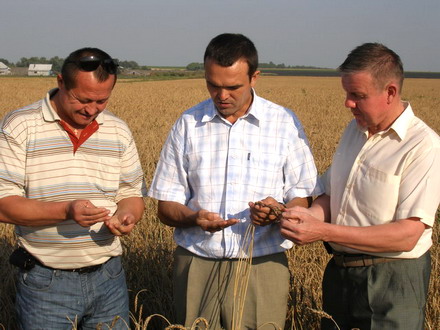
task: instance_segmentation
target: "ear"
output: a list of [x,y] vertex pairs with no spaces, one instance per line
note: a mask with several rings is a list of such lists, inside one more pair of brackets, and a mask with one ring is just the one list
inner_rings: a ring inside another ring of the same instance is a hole
[[254,71],[256,72],[252,75],[251,79],[250,84],[252,88],[254,87],[258,78],[260,74],[260,71]]
[[63,89],[64,87],[64,82],[61,74],[58,74],[57,77],[57,84],[59,89]]
[[390,104],[392,103],[394,99],[398,96],[398,85],[393,82],[392,82],[388,84],[386,88],[387,96],[387,103]]

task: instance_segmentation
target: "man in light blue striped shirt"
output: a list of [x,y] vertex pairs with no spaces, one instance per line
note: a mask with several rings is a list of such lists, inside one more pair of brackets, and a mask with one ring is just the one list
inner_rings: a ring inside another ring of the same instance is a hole
[[[178,246],[175,253],[174,276],[174,296],[177,321],[190,327],[198,316],[208,320],[211,329],[232,328],[237,316],[237,294],[234,290],[234,273],[241,257],[253,257],[242,319],[242,327],[254,329],[267,322],[276,322],[282,329],[285,323],[290,276],[284,251],[292,247],[292,243],[281,236],[279,226],[275,221],[268,221],[269,206],[276,209],[298,205],[307,206],[309,196],[322,194],[313,158],[301,124],[293,112],[256,95],[254,88],[258,75],[258,56],[254,44],[246,37],[240,34],[221,34],[213,39],[207,47],[204,58],[206,84],[211,98],[186,111],[175,123],[164,145],[149,194],[159,200],[158,215],[163,223],[175,227],[175,240]],[[255,227],[252,255],[247,247],[246,234],[250,225]]]
[[11,263],[18,267],[16,305],[18,329],[69,329],[75,321],[76,328],[90,329],[112,324],[112,329],[126,329],[129,322],[129,301],[124,270],[121,263],[122,247],[119,237],[130,233],[143,214],[144,208],[143,197],[146,191],[141,165],[133,137],[126,123],[107,110],[107,105],[117,79],[117,63],[105,52],[99,49],[86,47],[72,52],[66,59],[57,78],[58,87],[48,92],[45,98],[23,108],[9,112],[0,123],[0,222],[15,224],[19,248],[13,252],[10,259]]

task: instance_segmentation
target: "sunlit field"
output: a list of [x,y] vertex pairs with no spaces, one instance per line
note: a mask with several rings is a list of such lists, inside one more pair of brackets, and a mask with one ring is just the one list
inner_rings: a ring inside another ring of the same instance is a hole
[[[174,324],[172,309],[172,282],[171,278],[173,242],[172,229],[161,224],[156,216],[156,201],[146,198],[146,213],[131,235],[123,238],[124,260],[131,300],[132,329],[163,329],[169,325],[163,318]],[[148,187],[151,182],[162,145],[174,121],[184,110],[208,97],[204,81],[200,79],[169,81],[145,81],[120,79],[117,83],[108,108],[127,122],[136,140]],[[344,95],[338,78],[292,77],[263,77],[258,80],[256,91],[261,96],[294,110],[304,126],[320,173],[329,166],[335,148],[344,128],[351,118],[351,113],[343,107]],[[325,317],[321,311],[321,281],[324,268],[329,256],[319,242],[308,246],[294,248],[288,252],[292,277],[291,296],[287,318],[287,329],[318,329],[320,317]],[[16,322],[14,314],[14,268],[8,264],[8,257],[16,245],[12,225],[0,224],[0,277],[0,321],[4,329],[14,329]],[[5,77],[0,79],[0,115],[12,110],[41,99],[49,89],[56,86],[55,78],[23,78]],[[407,79],[404,85],[403,98],[410,101],[416,114],[431,126],[436,132],[440,133],[440,79]],[[440,273],[439,222],[437,216],[432,253],[432,270],[425,329],[440,329]],[[155,314],[163,315],[154,317],[148,318]]]

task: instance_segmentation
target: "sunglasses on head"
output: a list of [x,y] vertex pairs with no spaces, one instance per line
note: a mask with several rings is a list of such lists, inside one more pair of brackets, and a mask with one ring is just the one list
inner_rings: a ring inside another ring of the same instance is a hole
[[117,69],[119,65],[116,60],[112,59],[101,59],[95,56],[85,56],[75,61],[73,60],[68,61],[67,63],[74,63],[80,70],[88,72],[95,71],[100,66],[107,72],[110,74],[117,74]]

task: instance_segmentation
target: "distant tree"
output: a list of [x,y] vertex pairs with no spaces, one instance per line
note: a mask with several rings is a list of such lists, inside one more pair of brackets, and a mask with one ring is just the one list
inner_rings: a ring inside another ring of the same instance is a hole
[[6,59],[2,58],[0,58],[0,62],[3,62],[5,65],[11,67],[9,66],[14,66],[14,64],[10,62]]
[[119,65],[123,67],[123,68],[130,69],[138,69],[140,68],[139,64],[135,61],[119,61]]
[[202,63],[193,62],[191,63],[186,66],[186,70],[191,71],[205,70],[204,69],[204,64]]
[[286,65],[284,63],[278,64],[276,64],[271,61],[268,63],[259,63],[259,68],[264,69],[271,69],[275,68],[282,69],[327,69],[325,68],[311,66],[297,65],[296,66]]
[[45,57],[29,57],[31,58],[22,57],[16,64],[17,67],[27,67],[31,64],[51,64],[51,62]]
[[19,67],[28,67],[29,65],[29,60],[27,58],[23,57],[18,61],[16,62],[16,66]]
[[276,64],[275,64],[271,61],[268,63],[260,63],[259,66],[261,68],[276,68]]
[[57,56],[54,56],[56,57],[52,57],[49,61],[51,65],[52,63],[52,71],[56,72],[60,72],[61,70],[62,65],[64,61],[64,59]]

